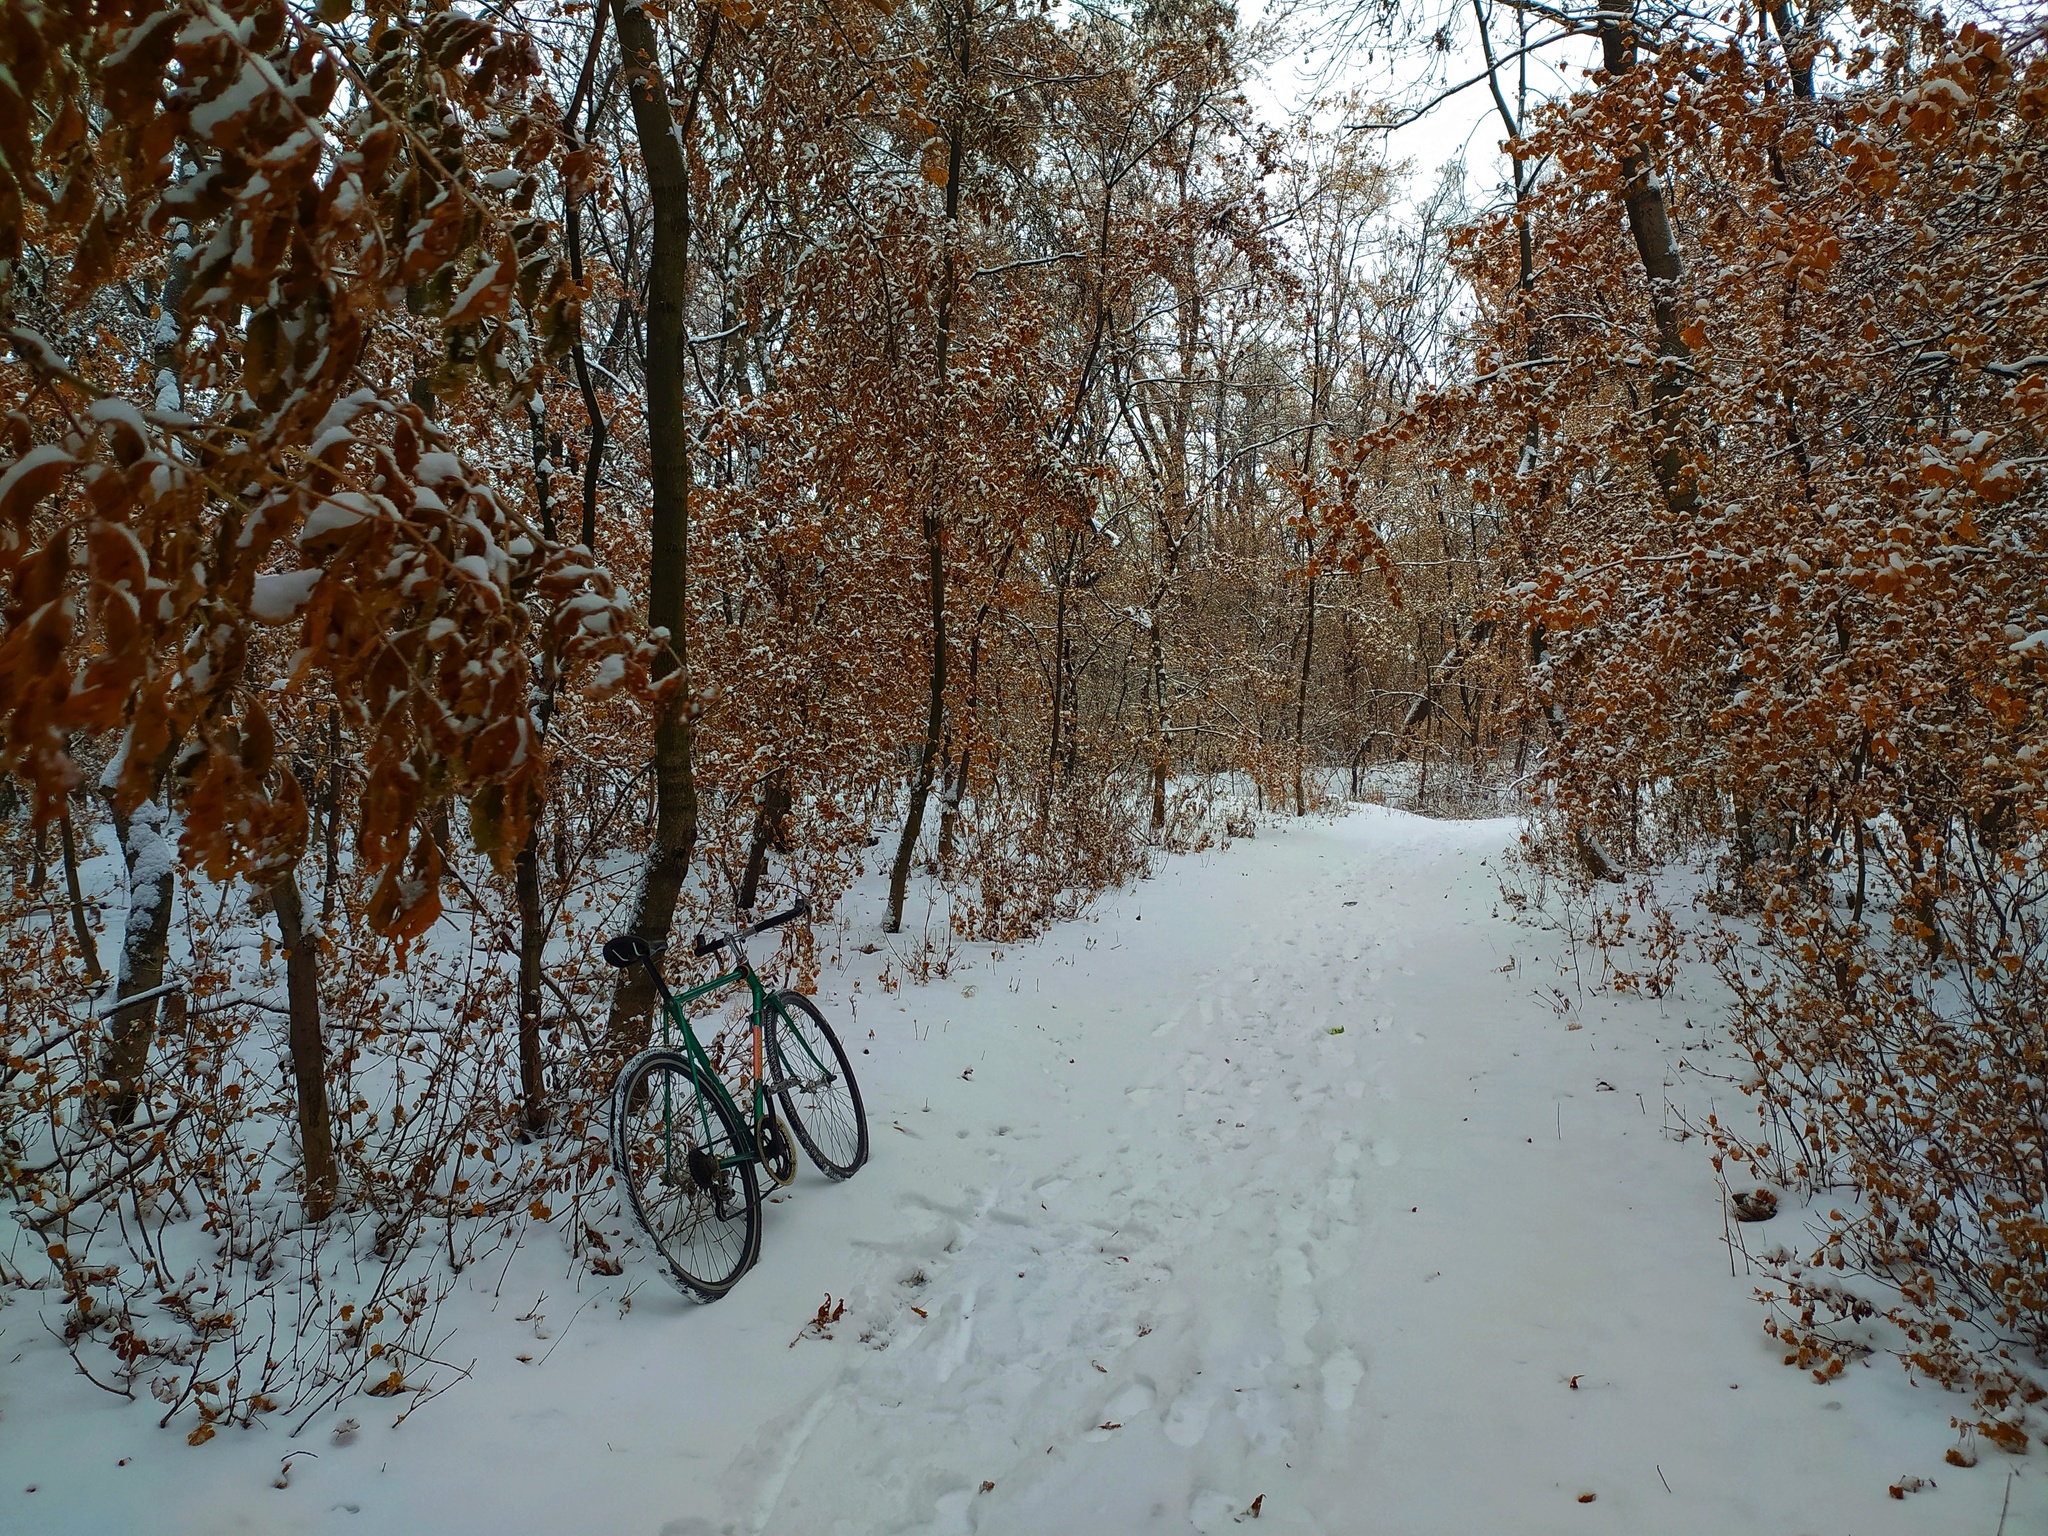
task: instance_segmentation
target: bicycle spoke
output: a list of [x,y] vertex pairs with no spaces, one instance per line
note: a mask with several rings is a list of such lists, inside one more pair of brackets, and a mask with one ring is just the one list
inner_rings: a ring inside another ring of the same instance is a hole
[[758,1238],[758,1197],[751,1163],[739,1161],[743,1142],[716,1097],[699,1089],[686,1058],[672,1052],[653,1051],[642,1056],[623,1073],[614,1102],[613,1154],[632,1216],[683,1287],[701,1299],[712,1299],[731,1286],[752,1262]]
[[775,1088],[794,1135],[821,1171],[834,1178],[847,1178],[865,1162],[868,1154],[867,1126],[859,1091],[842,1047],[809,1000],[798,993],[783,993],[772,1010],[771,1048],[777,1077]]

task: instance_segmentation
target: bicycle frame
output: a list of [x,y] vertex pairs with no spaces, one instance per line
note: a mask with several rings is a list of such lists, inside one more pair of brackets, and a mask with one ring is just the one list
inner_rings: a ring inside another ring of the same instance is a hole
[[[722,1168],[763,1161],[754,1128],[767,1116],[767,1096],[763,1045],[768,1009],[772,1006],[791,1026],[788,1032],[819,1071],[830,1076],[831,1069],[821,1062],[803,1034],[795,1028],[778,1000],[770,995],[742,950],[737,968],[678,994],[670,992],[658,969],[649,962],[662,995],[662,1038],[664,1046],[671,1045],[671,1026],[681,1035],[683,1052],[692,1065],[699,1123],[708,1126],[710,1118],[701,1099],[707,1082],[741,1127],[745,1142],[734,1156],[720,1160]],[[686,1005],[742,981],[750,991],[750,1025],[753,1034],[752,1117],[742,1114],[690,1023]],[[673,1108],[663,1103],[665,1132]]]
[[[662,1036],[664,1046],[672,1044],[671,1027],[679,1034],[685,1056],[697,1070],[693,1073],[699,1125],[711,1123],[702,1098],[707,1082],[740,1126],[744,1142],[733,1157],[721,1159],[721,1168],[762,1160],[754,1129],[766,1107],[760,1084],[761,1037],[765,991],[751,967],[743,962],[739,968],[679,994],[670,994],[664,982]],[[755,1056],[753,1116],[743,1116],[691,1025],[686,1009],[689,1003],[743,981],[749,985]],[[664,1125],[668,1122],[670,1106],[664,1104]]]

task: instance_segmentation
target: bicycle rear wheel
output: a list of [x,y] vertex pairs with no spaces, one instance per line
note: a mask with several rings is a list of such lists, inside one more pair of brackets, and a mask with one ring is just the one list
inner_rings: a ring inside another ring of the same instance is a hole
[[811,1000],[799,992],[785,990],[771,1000],[769,1038],[771,1062],[777,1097],[791,1131],[819,1170],[837,1181],[851,1177],[866,1161],[870,1151],[868,1126],[860,1093],[844,1048]]
[[749,1139],[712,1083],[698,1083],[696,1069],[683,1053],[659,1047],[644,1051],[627,1064],[615,1084],[611,1109],[611,1154],[628,1214],[663,1262],[672,1283],[699,1302],[715,1301],[728,1292],[759,1256],[761,1205]]

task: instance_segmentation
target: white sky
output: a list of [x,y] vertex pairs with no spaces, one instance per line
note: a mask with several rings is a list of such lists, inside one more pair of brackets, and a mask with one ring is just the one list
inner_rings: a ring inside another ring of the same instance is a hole
[[[1331,95],[1356,86],[1370,96],[1408,105],[1480,74],[1485,63],[1476,40],[1469,0],[1434,0],[1431,7],[1457,19],[1454,51],[1431,60],[1417,57],[1367,59],[1356,55],[1334,71],[1331,47],[1313,41],[1276,60],[1247,90],[1254,103],[1276,121],[1289,117],[1316,94]],[[1382,135],[1391,159],[1411,162],[1411,196],[1423,196],[1436,184],[1441,166],[1463,157],[1471,198],[1483,202],[1506,175],[1498,146],[1506,135],[1483,81],[1440,103],[1415,124]],[[1571,89],[1580,79],[1580,69],[1594,58],[1594,44],[1576,40],[1547,49],[1530,60],[1530,99]],[[1343,0],[1240,0],[1240,20],[1247,29],[1273,10],[1293,11],[1295,32],[1312,33],[1342,14]]]

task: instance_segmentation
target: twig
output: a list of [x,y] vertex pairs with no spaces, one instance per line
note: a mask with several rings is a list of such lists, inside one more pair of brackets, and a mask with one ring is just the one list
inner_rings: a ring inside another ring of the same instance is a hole
[[140,1152],[120,1169],[101,1180],[81,1195],[66,1200],[64,1204],[41,1216],[28,1219],[25,1224],[40,1232],[71,1214],[161,1155],[168,1145],[169,1133],[188,1112],[190,1105],[181,1107],[163,1125],[160,1138],[153,1138],[154,1144]]
[[[543,968],[539,978],[563,1005],[582,1039],[586,1049],[594,1049],[588,1026],[581,1013],[565,992]],[[451,862],[445,870],[473,904],[474,912],[481,913],[489,910],[480,896]],[[518,952],[509,943],[498,947],[497,953],[516,956]]]
[[537,1365],[543,1365],[559,1345],[582,1312],[586,1308],[600,1295],[610,1293],[594,1290],[577,1309],[551,1344],[549,1349],[541,1356]]
[[2007,1515],[2009,1511],[2010,1493],[2014,1475],[2014,1471],[2009,1468],[2000,1518],[1995,1536],[2004,1536]]
[[76,1342],[67,1340],[44,1318],[38,1318],[45,1330],[65,1346],[73,1361],[76,1369],[91,1383],[102,1390],[130,1401],[135,1400],[132,1387],[124,1389],[107,1385],[92,1374],[85,1366],[79,1354]]
[[471,1368],[457,1368],[449,1366],[447,1362],[435,1362],[448,1368],[457,1370],[457,1374],[445,1384],[416,1398],[393,1422],[392,1428],[398,1428],[413,1413],[460,1381],[470,1379],[475,1362],[473,1359]]

